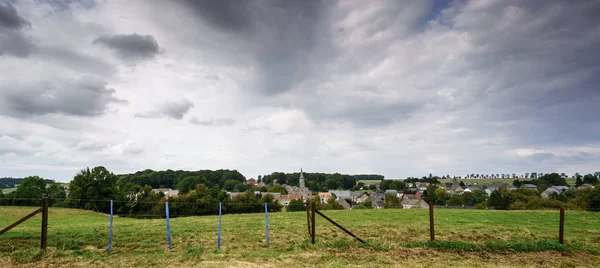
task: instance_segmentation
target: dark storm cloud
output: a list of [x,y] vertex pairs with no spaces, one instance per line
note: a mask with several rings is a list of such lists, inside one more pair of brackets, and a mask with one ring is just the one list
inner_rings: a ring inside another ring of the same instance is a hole
[[0,3],[0,27],[11,29],[15,29],[19,30],[27,26],[31,26],[30,22],[29,22],[18,15],[16,9],[9,3],[4,5]]
[[95,44],[102,45],[115,51],[117,55],[128,61],[132,61],[153,59],[160,51],[160,47],[154,37],[150,35],[129,34],[127,35],[122,35],[104,36],[94,39],[92,43]]
[[35,45],[26,37],[20,32],[11,30],[0,29],[0,56],[5,54],[23,58],[27,57],[35,51]]
[[[454,5],[455,10],[442,16],[441,20],[455,31],[467,34],[470,48],[463,56],[459,74],[470,80],[472,85],[463,86],[460,91],[466,98],[453,101],[451,106],[441,100],[435,101],[441,109],[449,113],[462,109],[461,120],[455,126],[464,126],[477,130],[478,135],[492,137],[500,135],[506,141],[505,146],[527,148],[543,148],[554,145],[574,146],[597,143],[600,134],[600,55],[596,52],[600,44],[600,19],[597,15],[600,11],[600,1],[576,1],[572,2],[556,1],[496,1],[474,8],[467,2]],[[532,157],[538,160],[556,159],[546,153]],[[447,79],[442,86],[447,86],[452,79]]]
[[325,101],[318,104],[307,106],[307,113],[316,121],[325,119],[332,120],[341,120],[351,122],[357,126],[372,127],[390,124],[397,121],[403,121],[409,118],[411,114],[422,108],[424,104],[418,103],[397,103],[387,104],[376,101],[370,101],[354,99],[349,99],[339,98],[340,103],[346,103],[340,107],[335,107],[335,104],[327,104]]
[[24,28],[31,26],[30,22],[19,16],[15,8],[9,3],[4,5],[0,4],[0,56],[5,55],[10,55],[23,58],[29,56],[35,48],[35,46],[29,38],[25,36],[23,32]]
[[[310,71],[308,55],[315,49],[318,28],[325,6],[319,1],[226,1],[181,1],[188,10],[197,17],[199,23],[206,24],[215,31],[225,33],[208,36],[204,34],[196,36],[198,46],[219,51],[231,51],[230,55],[225,55],[233,65],[244,64],[242,59],[251,58],[250,63],[259,67],[259,76],[253,87],[255,91],[268,95],[276,94],[289,91],[295,83],[302,81]],[[207,38],[211,38],[217,45],[208,46]]]
[[58,113],[63,114],[81,116],[96,116],[104,114],[109,104],[114,103],[127,103],[115,97],[115,90],[107,87],[107,83],[103,80],[99,78],[91,76],[83,76],[79,80],[55,82],[43,82],[30,85],[16,84],[10,85],[4,84],[0,93],[0,110],[4,114],[14,117],[28,117],[32,116]]
[[185,114],[192,108],[193,108],[194,104],[186,99],[179,101],[168,101],[164,103],[160,106],[151,111],[143,112],[137,112],[134,116],[138,118],[153,118],[164,117],[164,116],[172,118],[178,120],[182,119]]
[[190,118],[190,123],[197,125],[208,126],[218,127],[223,126],[229,126],[234,124],[235,120],[231,118],[227,118],[208,120],[201,120],[195,117]]

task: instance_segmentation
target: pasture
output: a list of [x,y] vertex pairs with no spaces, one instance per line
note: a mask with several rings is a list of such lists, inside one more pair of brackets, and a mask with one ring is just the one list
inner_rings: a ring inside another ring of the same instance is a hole
[[[196,266],[209,267],[233,266],[238,267],[300,267],[313,266],[336,267],[358,266],[379,267],[400,266],[423,267],[472,266],[495,267],[519,266],[560,267],[598,267],[600,263],[600,214],[580,211],[567,211],[565,225],[565,245],[557,243],[559,211],[505,211],[436,209],[436,243],[429,242],[428,212],[424,209],[395,209],[328,211],[321,211],[365,240],[367,244],[362,245],[317,215],[316,222],[317,244],[310,243],[305,212],[269,213],[270,248],[265,247],[265,214],[235,214],[223,216],[221,250],[216,249],[218,216],[181,217],[171,219],[171,231],[173,238],[173,249],[168,251],[165,219],[150,219],[114,218],[113,252],[107,253],[109,216],[89,211],[61,208],[49,208],[48,249],[44,252],[39,251],[41,216],[36,216],[17,227],[0,236],[0,267],[79,266],[108,267],[137,267],[141,266],[182,267]],[[0,207],[0,228],[4,228],[35,209],[34,207]]]

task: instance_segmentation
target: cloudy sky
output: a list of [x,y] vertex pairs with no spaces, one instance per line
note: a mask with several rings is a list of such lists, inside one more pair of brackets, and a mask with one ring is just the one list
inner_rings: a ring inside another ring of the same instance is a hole
[[439,174],[552,172],[587,173],[600,170],[600,1],[310,1],[92,1],[0,1],[0,177],[36,175],[67,182],[83,167],[103,165],[115,173],[127,173],[145,169],[237,169],[249,178],[277,171],[293,172],[303,167],[307,172],[378,173],[390,178]]

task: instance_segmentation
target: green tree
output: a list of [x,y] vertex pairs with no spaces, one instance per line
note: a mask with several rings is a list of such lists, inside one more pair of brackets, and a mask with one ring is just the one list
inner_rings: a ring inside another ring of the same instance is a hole
[[384,208],[400,208],[402,207],[401,200],[395,195],[391,194],[387,194],[385,197],[384,204]]
[[267,205],[268,211],[273,212],[277,212],[281,211],[282,207],[282,205],[270,194],[266,194],[261,197],[260,202],[261,204],[267,203]]
[[436,200],[435,204],[443,206],[446,205],[447,200],[451,198],[449,193],[445,190],[441,188],[437,188],[435,192],[436,196]]
[[70,193],[68,199],[71,206],[79,208],[88,209],[96,211],[109,212],[110,206],[108,201],[115,198],[117,178],[118,177],[102,166],[99,166],[92,169],[87,168],[79,172],[70,183]]
[[583,182],[581,178],[581,177],[578,176],[576,179],[575,186],[578,187],[582,185],[583,183]]
[[450,199],[446,201],[446,204],[450,206],[461,206],[462,204],[462,196],[459,194],[453,194]]
[[367,199],[364,203],[365,207],[370,209],[371,207],[372,209],[372,201],[368,199],[368,201]]
[[594,185],[599,183],[599,179],[595,176],[591,174],[586,174],[583,179],[583,183],[587,184]]
[[204,177],[196,176],[188,176],[184,178],[176,185],[176,188],[180,190],[179,194],[185,194],[196,187],[196,185],[201,184],[203,184],[208,185],[208,181]]
[[50,201],[51,205],[55,205],[58,204],[63,207],[64,203],[63,201],[66,199],[66,192],[64,186],[58,183],[52,182],[54,183],[49,184],[47,188],[46,189],[46,196],[47,196],[52,199]]
[[437,199],[436,194],[437,188],[438,187],[433,184],[430,184],[424,192],[423,200],[427,202],[428,204],[433,202],[435,204],[437,203]]
[[225,180],[224,183],[223,188],[228,191],[233,191],[237,190],[236,186],[238,185],[239,181],[235,180]]
[[589,192],[589,198],[588,205],[587,209],[590,211],[600,212],[600,187],[596,187],[590,191]]
[[509,196],[509,192],[503,187],[500,188],[495,190],[490,194],[490,196],[488,202],[489,205],[494,207],[496,209],[508,209],[509,205],[513,202],[512,201]]
[[464,187],[466,186],[463,181],[460,181],[459,186]]
[[46,194],[46,182],[43,178],[36,176],[31,176],[25,178],[17,187],[15,191],[15,199],[33,199],[31,200],[17,200],[16,202],[21,205],[32,205],[34,206],[41,205],[41,200]]
[[483,190],[479,190],[479,189],[474,191],[472,196],[468,204],[473,206],[484,202],[487,201],[488,197],[488,194]]
[[284,186],[280,185],[272,185],[268,188],[268,192],[279,193],[283,194],[287,194],[287,191]]
[[289,212],[300,211],[305,211],[306,209],[306,208],[302,200],[298,199],[294,200],[291,200],[287,207],[287,211]]
[[394,189],[398,191],[402,191],[406,189],[407,188],[405,183],[403,181],[397,180],[395,180],[391,183],[390,188],[393,189]]

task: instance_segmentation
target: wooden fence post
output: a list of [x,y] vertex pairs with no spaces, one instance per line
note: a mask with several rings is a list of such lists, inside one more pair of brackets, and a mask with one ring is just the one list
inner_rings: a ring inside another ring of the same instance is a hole
[[307,218],[307,222],[308,232],[309,236],[312,236],[311,227],[311,219],[310,215],[311,207],[310,201],[309,199],[306,205]]
[[564,244],[564,208],[561,207],[560,210],[559,230],[559,242],[560,244]]
[[48,197],[44,197],[43,199],[42,210],[42,215],[41,236],[41,249],[44,250],[47,248],[47,235],[48,215],[48,208],[49,204],[48,201]]
[[315,222],[315,215],[316,205],[313,201],[312,203],[311,210],[311,226],[312,230],[311,234],[312,238],[312,244],[315,244],[315,237],[316,233]]
[[434,214],[433,207],[434,203],[432,202],[430,202],[429,205],[429,212],[430,230],[430,240],[433,241],[434,241],[435,237],[434,228]]

